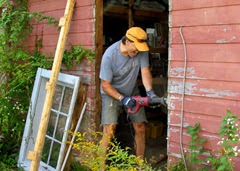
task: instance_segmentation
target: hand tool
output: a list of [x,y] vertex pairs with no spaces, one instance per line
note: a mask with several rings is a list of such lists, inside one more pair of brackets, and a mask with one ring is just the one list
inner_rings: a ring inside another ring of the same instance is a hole
[[156,97],[152,98],[146,97],[136,96],[132,96],[132,98],[136,101],[136,105],[133,109],[129,108],[128,109],[128,113],[130,114],[134,114],[139,111],[142,106],[153,107],[157,107],[162,105],[167,106],[166,99],[167,98],[161,97]]

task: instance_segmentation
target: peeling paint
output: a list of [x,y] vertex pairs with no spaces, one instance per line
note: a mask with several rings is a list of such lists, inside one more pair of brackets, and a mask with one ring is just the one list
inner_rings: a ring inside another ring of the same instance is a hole
[[[174,75],[181,76],[182,76],[182,75],[184,72],[184,68],[182,67],[174,67],[176,68],[171,68],[170,73]],[[188,73],[193,75],[194,73],[195,75],[195,71],[193,67],[188,67],[187,70]]]
[[[169,30],[169,45],[172,44],[172,28],[170,27]],[[170,16],[171,16],[171,15],[170,14]],[[169,25],[170,26],[170,23]]]
[[[169,153],[169,157],[170,156],[178,158],[182,158],[181,154],[173,153]],[[201,155],[208,157],[210,157],[210,153],[206,152],[205,152]],[[184,148],[184,151],[190,151],[188,149]]]
[[233,30],[230,28],[224,28],[223,31],[225,32]]
[[194,76],[190,76],[185,78],[188,78],[193,79],[197,79],[206,80],[206,78]]
[[[176,81],[171,81],[169,87],[169,92],[172,93],[178,93],[182,94],[183,92],[183,86],[182,82]],[[188,94],[193,94],[194,91],[198,89],[196,87],[197,85],[196,83],[192,83],[186,82],[185,85],[185,93]]]
[[227,43],[227,40],[223,39],[224,40],[217,40],[216,43],[221,44]]
[[193,101],[192,99],[184,97],[184,100]]
[[174,102],[170,102],[168,106],[169,108],[167,109],[171,110],[175,110],[175,103]]
[[[185,94],[188,95],[198,95],[208,97],[217,97],[219,98],[227,96],[230,97],[235,97],[239,95],[239,93],[235,93],[228,90],[219,90],[203,88],[197,88],[197,83],[186,82],[185,85]],[[183,90],[183,86],[182,82],[173,80],[171,81],[170,82],[169,89],[169,93],[173,93],[182,94]],[[193,93],[197,90],[199,90],[199,93]]]
[[239,93],[234,93],[227,90],[220,91],[218,90],[212,89],[200,88],[199,92],[200,90],[200,92],[209,93],[205,95],[208,97],[222,97],[227,96],[231,97],[238,96]]
[[[170,132],[175,133],[181,132],[179,131],[181,130],[177,129],[170,128]],[[185,136],[190,137],[192,136],[184,132],[182,134]],[[170,135],[170,137],[171,137],[171,136]]]
[[223,31],[223,32],[227,33],[225,32],[230,31],[233,29],[229,28],[224,28]]
[[[172,95],[169,97],[169,105],[168,106],[170,110],[175,110],[175,103],[176,105],[175,101],[178,100],[176,101],[181,101],[182,98],[176,97]],[[173,100],[174,100],[174,101],[173,102]]]
[[[181,124],[170,124],[170,126],[181,127]],[[185,128],[191,125],[188,123],[183,123],[183,127]]]
[[236,39],[236,37],[234,36],[229,40],[231,41]]
[[224,39],[220,40],[217,40],[216,43],[221,44],[227,43],[232,41],[236,39],[236,37],[234,36],[232,37],[228,40]]
[[170,128],[169,130],[174,133],[179,132],[179,130],[177,129]]
[[172,0],[169,0],[169,11],[172,11]]
[[[182,101],[182,97],[179,96],[179,97],[172,95],[170,96],[170,100]],[[184,97],[184,100],[193,101],[191,100],[193,99],[189,98]]]
[[[169,49],[168,47],[169,50],[168,51],[168,57],[169,55],[168,61],[171,61],[172,59],[172,47],[171,49],[169,45]],[[169,64],[168,66],[170,66]]]
[[205,137],[207,137],[207,139],[216,140],[214,139],[219,139],[219,137],[217,136],[209,135],[205,134],[201,134]]
[[181,154],[171,153],[169,154],[172,156],[178,158],[182,158]]

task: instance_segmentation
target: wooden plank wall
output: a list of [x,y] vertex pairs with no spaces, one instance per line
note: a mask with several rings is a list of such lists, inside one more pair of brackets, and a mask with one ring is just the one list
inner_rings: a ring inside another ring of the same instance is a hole
[[[72,20],[67,40],[66,49],[70,44],[75,45],[81,45],[89,49],[95,50],[95,0],[76,0],[76,2]],[[92,128],[96,127],[96,121],[92,118],[95,118],[96,112],[99,109],[96,109],[96,78],[99,78],[95,74],[96,67],[95,66],[95,61],[91,62],[84,58],[80,65],[74,68],[70,71],[62,70],[63,72],[82,77],[81,78],[81,83],[87,85],[87,110],[84,118],[81,127],[86,128]],[[42,44],[43,46],[41,50],[44,54],[54,53],[55,51],[59,35],[59,32],[56,27],[47,25],[47,23],[38,24],[33,22],[34,28],[30,36],[27,40],[25,44],[29,46],[29,50],[31,51],[36,48],[35,45],[35,41],[42,38]],[[36,12],[44,12],[44,15],[50,16],[55,18],[59,20],[63,16],[66,5],[67,0],[29,0],[29,10]]]
[[[239,72],[240,64],[240,19],[239,15],[240,7],[240,1],[232,0],[170,0],[170,11],[169,22],[170,26],[169,65],[169,86],[168,88],[170,101],[169,106],[169,118],[168,143],[169,161],[175,161],[180,154],[179,137],[179,130],[181,111],[181,94],[183,90],[182,82],[184,61],[184,51],[179,29],[182,26],[183,35],[185,39],[187,51],[187,59],[186,82],[184,112],[183,142],[185,150],[191,137],[186,134],[186,126],[191,125],[193,126],[196,122],[200,122],[201,131],[200,136],[207,139],[207,143],[203,147],[210,151],[219,148],[216,142],[220,141],[218,129],[221,123],[222,116],[226,114],[226,109],[230,109],[232,112],[240,117],[240,76]],[[235,165],[235,170],[240,170],[240,157],[234,157]]]

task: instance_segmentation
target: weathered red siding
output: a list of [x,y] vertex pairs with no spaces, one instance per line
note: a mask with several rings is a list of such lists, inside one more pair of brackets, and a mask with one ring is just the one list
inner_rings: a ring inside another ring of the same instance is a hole
[[[200,122],[201,131],[200,136],[206,138],[208,142],[203,145],[209,151],[218,148],[217,142],[220,140],[218,127],[219,129],[223,115],[226,115],[226,109],[230,109],[234,113],[240,117],[240,77],[239,73],[240,63],[240,20],[239,16],[240,6],[240,1],[232,0],[203,0],[199,1],[193,0],[170,0],[170,12],[169,23],[170,27],[169,72],[169,87],[168,87],[170,103],[169,104],[169,120],[168,143],[169,161],[175,160],[177,156],[180,157],[179,134],[181,111],[181,104],[183,88],[182,82],[184,63],[184,50],[179,30],[181,25],[186,44],[187,56],[186,85],[184,103],[183,145],[184,149],[187,149],[187,145],[191,137],[186,134],[186,128],[189,124],[193,126],[196,122]],[[235,156],[235,170],[240,170],[240,158]]]
[[[67,40],[66,46],[67,48],[70,44],[75,45],[81,45],[85,47],[90,49],[95,50],[95,8],[94,10],[95,0],[76,0],[72,21]],[[95,65],[95,61],[91,62],[85,59],[84,58],[80,65],[68,71],[63,70],[63,72],[73,74],[81,77],[81,82],[88,86],[87,95],[87,110],[81,127],[86,128],[90,128],[94,129],[96,122],[93,118],[95,118],[96,112],[96,86]],[[26,43],[32,51],[35,47],[35,41],[42,38],[42,42],[43,48],[40,50],[45,53],[55,52],[59,35],[59,32],[56,27],[47,25],[46,23],[40,24],[34,23],[34,29],[26,42]],[[64,14],[65,9],[67,0],[29,0],[29,7],[30,11],[39,12],[44,12],[44,15],[50,16],[55,18],[59,20]]]

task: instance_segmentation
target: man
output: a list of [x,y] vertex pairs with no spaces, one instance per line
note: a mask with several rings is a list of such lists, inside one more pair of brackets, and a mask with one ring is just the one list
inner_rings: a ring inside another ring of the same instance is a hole
[[[101,84],[102,106],[102,114],[101,123],[103,126],[103,137],[101,143],[101,148],[103,153],[105,154],[108,146],[113,136],[115,131],[118,118],[119,111],[122,106],[126,109],[130,108],[133,109],[137,103],[131,96],[139,95],[139,91],[137,87],[137,78],[140,70],[141,70],[142,80],[144,86],[146,90],[147,94],[150,99],[157,97],[152,89],[152,77],[149,66],[149,60],[148,53],[149,49],[147,43],[147,35],[145,31],[138,27],[132,27],[127,31],[125,36],[119,41],[110,46],[105,52],[102,58],[100,73]],[[128,116],[132,123],[135,131],[135,145],[136,155],[141,157],[143,160],[145,149],[145,131],[146,127],[145,122],[147,122],[145,112],[143,107],[137,113],[133,114],[129,114]]]

